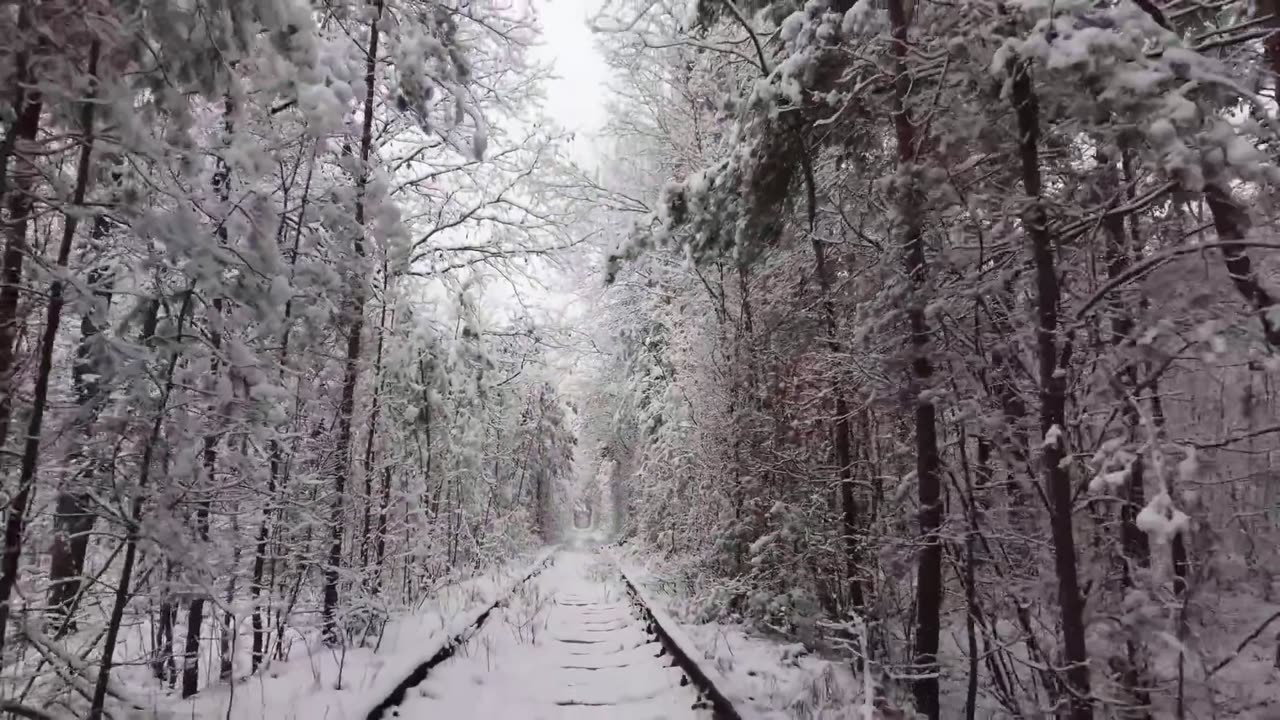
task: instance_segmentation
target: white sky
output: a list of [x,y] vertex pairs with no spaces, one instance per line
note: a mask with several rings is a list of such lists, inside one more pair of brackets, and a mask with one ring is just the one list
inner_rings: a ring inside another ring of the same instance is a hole
[[[605,107],[610,71],[603,57],[596,47],[597,36],[590,31],[589,20],[605,0],[523,0],[533,6],[543,31],[540,45],[533,52],[535,59],[551,64],[555,77],[544,85],[546,97],[543,108],[548,118],[576,136],[568,150],[571,158],[585,168],[592,168],[598,160],[595,142],[607,118]],[[552,332],[547,336],[556,346],[549,349],[546,359],[550,367],[546,371],[553,382],[564,383],[573,373],[579,352],[572,344],[582,341],[576,336],[568,337],[558,332],[570,328],[582,329],[589,307],[577,288],[577,275],[540,263],[527,278],[517,273],[490,276],[479,298],[490,319],[500,325],[514,316],[527,315]],[[576,258],[568,262],[586,262],[586,258]]]
[[[538,59],[551,63],[555,76],[546,86],[545,111],[552,120],[576,135],[569,149],[571,158],[585,168],[593,167],[598,160],[595,142],[607,118],[605,106],[610,71],[596,44],[598,37],[590,30],[589,22],[605,0],[529,0],[536,11],[543,31],[542,44],[534,50]],[[585,310],[576,292],[576,279],[551,271],[540,275],[545,285],[535,288],[520,288],[524,301],[560,317],[560,321],[572,326]]]
[[605,119],[604,103],[608,71],[604,59],[596,49],[595,38],[588,25],[589,17],[599,9],[601,0],[534,0],[544,32],[543,45],[536,50],[537,57],[552,62],[557,78],[547,86],[547,113],[564,127],[578,134],[575,151],[581,154],[590,141],[590,136],[601,128]]

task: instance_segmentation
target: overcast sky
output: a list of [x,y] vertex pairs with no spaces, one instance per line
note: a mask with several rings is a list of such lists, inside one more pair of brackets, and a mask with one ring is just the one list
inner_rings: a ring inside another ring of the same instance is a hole
[[[588,26],[588,18],[600,7],[600,0],[535,0],[544,32],[544,44],[537,49],[538,56],[552,61],[557,77],[548,87],[547,112],[566,128],[582,135],[589,136],[601,127],[605,119],[604,100],[608,73],[603,59],[596,49],[594,36]],[[581,154],[584,145],[589,144],[589,137],[581,137],[574,148]]]
[[[604,125],[608,70],[595,45],[597,37],[589,30],[589,19],[599,8],[603,0],[527,0],[535,8],[543,31],[542,44],[535,49],[535,57],[551,64],[556,77],[546,85],[545,111],[552,120],[576,135],[570,151],[573,159],[583,166],[592,166],[595,160],[594,138]],[[498,322],[527,313],[541,323],[563,331],[571,328],[584,329],[582,319],[589,310],[589,302],[579,294],[576,274],[540,263],[528,278],[517,273],[491,277],[483,296],[484,304]],[[552,376],[563,383],[569,379],[579,354],[573,345],[581,340],[557,334],[556,342],[568,341],[571,346],[548,348],[547,362],[553,367]],[[572,256],[571,263],[594,262],[588,256]]]
[[[538,50],[538,55],[552,62],[556,78],[547,85],[546,111],[553,119],[576,135],[570,151],[579,164],[590,166],[595,159],[594,138],[605,122],[606,83],[608,74],[604,59],[596,48],[596,37],[589,29],[589,17],[599,9],[602,0],[535,0],[544,33],[543,44]],[[587,309],[573,288],[561,284],[568,278],[547,278],[551,283],[529,299],[550,310],[554,307],[561,315],[561,322],[573,327]],[[555,353],[557,361],[572,366],[576,360],[572,351],[567,354]]]

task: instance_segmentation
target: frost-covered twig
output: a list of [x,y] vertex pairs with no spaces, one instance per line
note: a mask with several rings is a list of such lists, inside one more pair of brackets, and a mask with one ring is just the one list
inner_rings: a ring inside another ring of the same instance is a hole
[[1280,610],[1271,615],[1263,622],[1249,635],[1245,638],[1229,656],[1220,661],[1209,670],[1206,675],[1206,679],[1212,676],[1225,667],[1239,656],[1250,643],[1263,633],[1270,624],[1280,618]]
[[9,701],[0,701],[0,713],[5,713],[33,720],[59,720],[55,716],[38,709],[15,702]]

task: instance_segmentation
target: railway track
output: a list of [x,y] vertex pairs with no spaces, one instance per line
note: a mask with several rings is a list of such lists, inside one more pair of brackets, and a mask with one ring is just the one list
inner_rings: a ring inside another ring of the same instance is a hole
[[604,556],[586,552],[564,551],[555,554],[546,568],[533,572],[419,667],[369,713],[368,720],[387,718],[520,718],[607,719],[698,718],[736,720],[744,717],[739,703],[726,691],[724,677],[698,661],[697,651],[672,620],[645,595],[642,588]]

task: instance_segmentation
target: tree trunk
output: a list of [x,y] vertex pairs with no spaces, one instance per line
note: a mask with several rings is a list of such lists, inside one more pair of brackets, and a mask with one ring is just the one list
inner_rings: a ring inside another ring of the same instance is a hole
[[[914,661],[916,670],[922,677],[914,683],[914,692],[918,707],[931,719],[939,718],[937,664],[942,596],[942,550],[939,532],[942,522],[942,510],[935,408],[931,400],[921,397],[933,373],[928,356],[929,330],[925,320],[923,305],[913,301],[914,307],[908,311],[911,329],[913,383],[909,383],[915,403],[916,456],[920,529],[922,547],[918,561],[916,596],[917,617]],[[924,284],[924,267],[923,239],[918,229],[906,252],[916,286]]]
[[[368,564],[373,529],[372,524],[373,485],[375,458],[375,444],[380,416],[380,402],[383,389],[382,368],[386,319],[386,295],[389,285],[386,265],[384,262],[383,300],[379,319],[373,376],[374,393],[371,406],[363,465],[365,477],[365,494],[361,546],[361,567],[366,576],[367,583],[369,573],[378,574],[379,570],[370,568]],[[385,497],[381,502],[380,517],[385,515]]]
[[[198,593],[189,602],[184,643],[182,682],[182,698],[190,697],[198,691],[199,677],[199,650],[205,600],[202,594]],[[216,418],[210,417],[210,426],[203,440],[201,480],[209,486],[196,492],[207,495],[197,504],[195,523],[200,542],[207,544],[210,538],[210,517],[212,500],[208,496],[213,486],[217,462],[219,435]],[[215,355],[210,370],[210,378],[215,377],[220,369],[216,355],[221,349],[221,333],[220,329],[222,308],[221,299],[214,299],[211,305],[213,316],[210,343]],[[215,416],[219,409],[214,404],[211,409]]]
[[1269,312],[1276,304],[1276,300],[1262,283],[1244,246],[1235,241],[1245,241],[1250,225],[1250,221],[1246,210],[1231,197],[1230,191],[1210,181],[1206,186],[1204,194],[1222,250],[1225,266],[1236,289],[1253,310],[1262,327],[1265,339],[1272,348],[1280,349],[1280,328]]
[[[334,479],[334,498],[331,516],[331,534],[327,565],[324,571],[323,594],[323,632],[326,643],[336,646],[340,639],[337,624],[338,585],[342,554],[345,495],[352,463],[351,433],[355,391],[359,378],[359,364],[364,318],[365,293],[361,277],[353,277],[351,317],[348,332],[343,386],[339,410],[337,447],[339,459]],[[383,13],[383,0],[376,0],[374,18],[370,25],[366,63],[364,112],[357,183],[355,219],[359,229],[352,241],[356,255],[360,260],[365,257],[364,242],[366,211],[365,194],[368,178],[368,165],[372,144],[374,105],[379,37],[379,26]]]
[[[7,166],[12,155],[17,161],[15,169],[4,168],[4,198],[9,212],[0,277],[0,450],[6,446],[13,407],[13,387],[16,356],[16,344],[21,322],[19,315],[19,298],[25,258],[30,251],[26,240],[27,229],[34,212],[34,185],[39,174],[28,154],[33,152],[43,109],[43,96],[36,83],[32,58],[24,55],[18,57],[17,82],[20,91],[14,107],[17,115],[6,142],[11,144],[4,158]],[[0,589],[0,650],[3,650],[3,638],[8,612],[8,595]],[[31,23],[29,12],[19,11],[20,26],[24,17]],[[41,40],[37,48],[37,56],[47,42]],[[31,10],[24,5],[23,11]]]
[[[1145,505],[1144,475],[1145,465],[1142,450],[1142,428],[1137,396],[1138,366],[1137,361],[1125,361],[1119,377],[1120,402],[1129,442],[1138,447],[1127,479],[1121,490],[1120,530],[1122,594],[1127,595],[1134,586],[1134,567],[1145,568],[1150,564],[1149,538],[1136,524],[1136,516]],[[1139,639],[1132,635],[1126,639],[1127,666],[1121,676],[1121,681],[1137,707],[1125,709],[1126,717],[1149,718],[1150,697],[1146,687],[1148,683],[1144,653]],[[1127,228],[1124,216],[1112,212],[1103,220],[1111,245],[1108,252],[1108,278],[1118,278],[1130,267],[1134,253],[1142,251],[1135,224]],[[1112,345],[1124,347],[1136,325],[1123,299],[1115,296],[1109,305],[1112,318]],[[1106,189],[1114,193],[1119,191],[1115,161],[1100,151]],[[1121,163],[1128,179],[1128,159],[1123,149]],[[1127,190],[1126,195],[1131,197],[1132,190]],[[1136,217],[1129,220],[1136,224]]]
[[[269,547],[273,508],[269,504],[264,508],[255,540],[255,552],[251,570],[250,596],[252,637],[251,642],[251,673],[255,673],[262,663],[265,653],[265,642],[266,632],[261,597],[264,589],[263,578]],[[267,492],[269,498],[275,498],[278,477],[281,470],[281,458],[273,452],[270,458]]]
[[373,588],[375,596],[380,590],[381,584],[381,569],[385,559],[386,545],[388,530],[388,515],[389,511],[392,480],[392,470],[389,464],[383,468],[383,474],[377,534],[377,541],[375,555],[375,565],[378,569]]
[[[838,373],[831,386],[834,397],[834,448],[839,469],[841,521],[845,555],[847,589],[850,606],[857,612],[861,612],[864,601],[859,565],[861,560],[857,540],[858,520],[860,512],[853,492],[850,413]],[[837,337],[838,325],[833,299],[831,298],[830,277],[826,263],[825,247],[815,236],[811,242],[815,257],[815,272],[819,285],[828,340],[828,347],[834,357],[838,358],[843,349]]]
[[[165,375],[165,384],[150,431],[143,448],[138,482],[130,506],[130,512],[127,520],[124,559],[120,575],[117,581],[113,604],[104,640],[103,650],[87,720],[101,720],[116,647],[125,609],[128,603],[132,575],[142,530],[141,523],[146,494],[150,481],[150,472],[156,448],[160,441],[161,431],[174,384],[175,370],[180,353],[175,350],[169,361]],[[157,329],[160,302],[158,298],[152,301],[145,323],[144,337],[153,338]],[[185,321],[191,305],[193,292],[189,290],[185,295],[176,328],[176,340],[181,341]],[[170,642],[172,637],[172,616],[168,622]],[[162,617],[162,632],[165,624]]]
[[925,394],[934,372],[927,352],[930,336],[922,296],[927,279],[924,239],[919,217],[923,203],[917,173],[917,134],[907,106],[912,80],[907,66],[909,17],[901,0],[888,0],[888,10],[893,40],[891,48],[895,74],[892,116],[896,139],[899,178],[907,184],[900,192],[897,222],[903,223],[903,264],[909,280],[911,293],[907,306],[910,339],[911,369],[907,382],[907,390],[914,407],[920,534],[915,603],[916,607],[913,696],[918,710],[932,720],[939,718],[938,654],[942,595],[942,550],[939,532],[942,520],[941,493],[935,407]]
[[[21,463],[17,491],[11,502],[6,523],[3,561],[0,565],[0,652],[3,648],[10,609],[9,601],[20,570],[21,551],[25,537],[26,511],[34,494],[44,413],[47,409],[49,385],[56,339],[64,303],[64,280],[60,275],[67,267],[79,218],[74,210],[64,214],[63,231],[54,268],[54,278],[50,287],[44,328],[39,349],[37,374]],[[95,38],[89,49],[88,76],[95,85],[82,105],[79,120],[82,132],[75,185],[71,205],[77,211],[84,206],[90,173],[94,140],[94,119],[97,65],[100,45]],[[25,236],[26,217],[33,209],[32,197],[28,191],[18,191],[13,199],[23,204],[25,215],[14,214],[24,226],[20,231]],[[5,442],[0,436],[0,447]],[[11,406],[7,398],[4,405]]]
[[[174,603],[171,595],[166,587],[161,598],[156,628],[154,634],[154,648],[151,666],[154,677],[171,688],[176,684],[176,668],[174,662],[173,643],[175,615]],[[166,559],[165,585],[172,580],[172,566]]]
[[1035,273],[1038,322],[1037,345],[1041,399],[1040,424],[1044,435],[1042,471],[1046,494],[1052,502],[1051,527],[1059,589],[1059,599],[1068,691],[1072,717],[1078,720],[1091,719],[1090,683],[1083,616],[1084,601],[1079,588],[1072,521],[1072,491],[1069,473],[1062,463],[1066,453],[1066,369],[1071,344],[1064,344],[1060,361],[1057,336],[1059,293],[1052,240],[1043,201],[1038,151],[1039,129],[1038,103],[1033,89],[1028,61],[1017,61],[1012,68],[1012,100],[1017,119],[1023,189],[1031,204],[1024,219],[1024,228],[1030,240]]
[[[373,588],[374,595],[380,593],[382,577],[382,568],[386,555],[389,522],[388,517],[391,505],[392,467],[384,460],[383,474],[380,492],[380,499],[375,556],[375,564],[376,570]],[[384,328],[379,334],[378,362],[377,366],[380,372]],[[384,282],[384,304],[388,286]],[[384,277],[388,270],[384,262]],[[394,325],[394,310],[390,323]]]
[[[272,506],[276,501],[276,494],[284,485],[283,479],[285,471],[284,449],[278,434],[273,434],[268,443],[269,471],[267,481],[268,504],[264,508],[255,543],[255,551],[250,589],[252,638],[251,643],[251,673],[255,673],[265,659],[267,636],[261,599],[264,588],[263,578],[272,535],[272,525],[283,511],[282,506]],[[298,258],[301,238],[306,216],[315,163],[315,146],[314,144],[304,183],[290,260],[290,280],[292,281]],[[286,386],[286,368],[288,363],[293,303],[292,297],[286,302],[282,321],[281,346],[278,358],[281,386]],[[279,232],[284,231],[287,226],[283,212]]]
[[[966,610],[965,624],[967,647],[966,657],[968,666],[965,707],[965,720],[974,720],[976,711],[980,656],[977,629],[978,608],[977,591],[977,559],[975,550],[980,539],[978,502],[974,486],[986,487],[990,471],[989,445],[981,435],[977,439],[977,468],[971,473],[968,457],[968,434],[962,424],[959,429],[958,453],[964,486],[956,489],[958,493],[963,493],[962,502],[967,526],[962,583],[965,594]],[[975,483],[974,474],[978,477]]]
[[[1126,589],[1132,586],[1132,563],[1144,568],[1149,566],[1150,552],[1147,535],[1136,526],[1136,515],[1145,504],[1143,455],[1139,452],[1134,460],[1130,476],[1124,487],[1123,503],[1121,507],[1121,546],[1125,566],[1122,570]],[[1124,215],[1112,213],[1103,221],[1112,245],[1109,251],[1108,278],[1120,277],[1131,266],[1134,253],[1141,251],[1141,244],[1136,228],[1126,228]],[[1112,316],[1112,344],[1121,347],[1133,332],[1136,323],[1122,298],[1114,298],[1109,309]],[[1136,397],[1120,397],[1130,443],[1141,444],[1141,419]],[[1138,383],[1138,363],[1126,362],[1120,374],[1120,388],[1127,394],[1135,391]],[[1115,177],[1112,159],[1102,158],[1109,165],[1106,171],[1111,178]],[[1128,163],[1127,156],[1121,160],[1127,171]],[[1118,183],[1113,181],[1107,183],[1113,190]]]
[[[374,440],[378,431],[380,399],[385,389],[385,381],[382,375],[382,371],[385,337],[387,330],[387,305],[389,301],[390,279],[388,262],[383,261],[383,273],[382,301],[378,329],[378,337],[375,355],[374,378],[375,391],[369,426],[369,439],[366,449],[365,459],[366,487],[369,488],[369,475],[375,465]],[[373,578],[370,586],[376,595],[381,582],[382,564],[385,551],[385,536],[390,495],[391,470],[389,464],[384,469],[379,495],[379,506],[377,524],[375,534],[375,561],[371,571]],[[370,538],[366,531],[366,544]],[[391,322],[394,324],[394,313]],[[366,502],[372,502],[371,498]]]
[[236,587],[236,576],[241,558],[241,548],[238,541],[239,532],[237,508],[231,507],[232,533],[238,539],[232,550],[232,561],[228,576],[225,595],[225,606],[222,631],[220,637],[220,666],[219,677],[221,681],[227,682],[233,680],[234,656],[238,624],[231,610],[234,606]]
[[1031,452],[1027,424],[1027,403],[1018,387],[1019,365],[1016,359],[1017,351],[1012,347],[1016,335],[1007,315],[1008,309],[1013,302],[1013,290],[1007,282],[994,298],[989,296],[983,301],[994,329],[993,348],[991,352],[992,386],[993,393],[999,401],[1004,426],[999,436],[1009,448],[1007,455],[1008,476],[1004,484],[1010,505],[1010,517],[1015,528],[1025,533],[1032,532],[1030,525],[1032,521],[1027,495],[1019,479],[1020,473],[1025,472],[1027,478],[1033,479],[1036,474]]
[[[206,317],[209,330],[210,362],[208,381],[210,399],[206,430],[203,438],[201,479],[208,487],[195,490],[195,494],[205,496],[197,505],[195,523],[200,542],[207,544],[210,538],[211,494],[215,481],[222,420],[218,417],[222,410],[217,397],[218,375],[221,370],[221,353],[223,336],[223,301],[221,297],[213,297]],[[182,682],[182,698],[190,697],[198,691],[199,677],[199,649],[205,599],[202,593],[196,593],[189,603],[184,650]],[[225,211],[230,195],[230,168],[225,158],[219,154],[217,161],[217,168],[212,179],[213,188]],[[232,132],[233,101],[229,95],[224,98],[224,121],[227,134]],[[224,217],[224,222],[219,222],[215,233],[221,245],[227,245],[228,236]]]
[[1273,30],[1263,41],[1263,45],[1267,62],[1272,75],[1272,84],[1273,92],[1280,89],[1280,0],[1257,0],[1254,4],[1255,16]]
[[[96,459],[79,455],[91,439],[92,427],[103,399],[102,380],[105,369],[96,354],[100,330],[94,307],[83,315],[81,321],[81,337],[77,347],[73,379],[80,415],[76,423],[82,450],[72,452],[83,459],[72,471],[78,474],[59,490],[54,515],[54,538],[51,546],[50,579],[48,601],[51,613],[57,625],[54,632],[55,639],[76,630],[72,609],[80,590],[90,535],[97,518],[92,506],[91,484],[101,471],[101,463]],[[91,288],[98,288],[109,281],[109,268],[99,265],[90,271],[87,282]],[[94,239],[101,240],[109,223],[103,217],[95,220]],[[111,301],[110,290],[95,289],[94,294],[108,309]]]
[[[0,206],[5,206],[9,199],[8,192],[11,179],[10,164],[20,143],[34,141],[39,118],[40,93],[35,87],[32,53],[28,51],[26,42],[33,36],[34,12],[37,2],[19,3],[13,37],[17,42],[9,48],[13,52],[11,93],[13,98],[11,105],[15,115],[0,145]],[[41,35],[36,39],[35,56],[41,56],[48,46],[48,41]],[[37,106],[34,125],[29,125],[23,109],[30,107],[32,102]]]
[[[1174,588],[1176,594],[1181,602],[1188,587],[1189,577],[1191,566],[1186,546],[1185,533],[1178,532],[1174,535],[1171,542],[1171,557],[1174,574]],[[1166,420],[1158,382],[1152,384],[1152,390],[1151,401],[1153,422],[1160,440],[1165,439],[1165,426]],[[1170,495],[1174,495],[1174,483],[1169,481],[1168,491]]]

